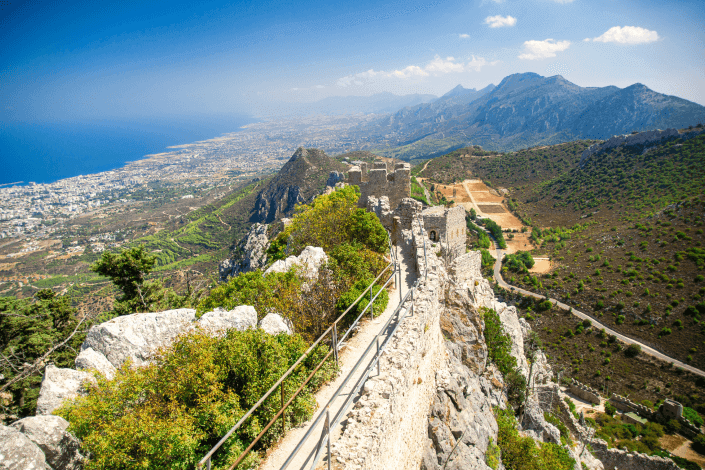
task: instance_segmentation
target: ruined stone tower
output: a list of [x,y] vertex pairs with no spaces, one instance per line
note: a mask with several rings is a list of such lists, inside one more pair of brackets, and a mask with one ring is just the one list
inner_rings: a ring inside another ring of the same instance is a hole
[[388,173],[386,163],[382,161],[377,161],[373,163],[373,168],[368,171],[366,162],[358,166],[353,166],[349,171],[349,184],[360,186],[361,196],[358,203],[358,207],[365,208],[370,197],[379,198],[386,196],[389,201],[389,206],[392,211],[396,210],[402,199],[409,197],[411,188],[410,183],[410,167],[408,163],[397,163],[393,173]]
[[466,233],[465,210],[463,207],[459,206],[448,208],[441,206],[435,206],[424,210],[421,214],[428,239],[434,242],[447,246],[448,251],[455,257],[464,254],[466,250]]

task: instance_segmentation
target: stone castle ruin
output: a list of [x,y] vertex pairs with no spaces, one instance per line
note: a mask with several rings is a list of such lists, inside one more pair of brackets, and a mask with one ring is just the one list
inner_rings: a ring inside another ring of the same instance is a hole
[[363,208],[367,207],[368,199],[371,197],[379,198],[383,196],[387,197],[390,209],[395,211],[402,200],[409,197],[411,188],[410,181],[410,165],[407,163],[397,163],[392,173],[388,172],[386,163],[382,161],[377,161],[373,163],[373,168],[368,171],[366,163],[360,162],[359,166],[353,166],[348,173],[349,175],[348,180],[349,184],[356,185],[360,188],[361,196],[359,202],[359,207]]
[[421,203],[411,198],[410,167],[408,163],[396,163],[393,173],[388,172],[387,165],[384,161],[376,161],[368,172],[366,163],[360,162],[349,170],[348,184],[359,186],[361,193],[358,206],[376,214],[384,226],[391,231],[393,243],[397,243],[403,236],[402,230],[411,230],[412,221],[421,218],[425,229],[426,237],[433,243],[439,243],[454,258],[465,253],[466,237],[465,208],[461,207],[446,208],[441,205],[424,209]]
[[423,220],[427,238],[432,242],[439,243],[446,248],[446,250],[454,258],[464,254],[466,250],[466,232],[465,209],[460,206],[450,208],[446,208],[442,206],[436,206],[424,210],[421,214]]

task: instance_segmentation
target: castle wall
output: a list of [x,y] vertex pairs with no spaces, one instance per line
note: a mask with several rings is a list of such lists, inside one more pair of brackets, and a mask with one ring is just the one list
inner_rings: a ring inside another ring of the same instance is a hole
[[398,207],[402,199],[410,197],[410,166],[406,163],[397,163],[393,172],[388,172],[386,162],[374,162],[372,167],[368,172],[366,164],[362,163],[358,166],[352,167],[349,171],[349,183],[358,186],[361,192],[361,196],[358,205],[359,207],[364,208],[368,206],[368,199],[373,198],[379,199],[384,196],[388,198],[390,209],[394,210]]

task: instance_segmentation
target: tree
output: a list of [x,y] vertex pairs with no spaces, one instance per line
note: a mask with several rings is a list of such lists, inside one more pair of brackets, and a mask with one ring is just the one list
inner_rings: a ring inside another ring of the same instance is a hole
[[0,400],[0,416],[10,421],[17,418],[34,414],[42,378],[42,370],[47,363],[52,362],[58,367],[72,367],[89,323],[85,317],[81,320],[76,319],[76,310],[71,307],[69,297],[57,295],[49,289],[43,289],[35,294],[35,300],[4,297],[0,298],[0,393],[8,395],[5,400]]
[[183,295],[178,295],[170,288],[165,288],[161,280],[145,281],[146,276],[152,271],[156,262],[156,258],[146,252],[144,246],[139,246],[127,249],[118,254],[109,252],[104,252],[99,259],[91,266],[91,270],[97,273],[110,278],[117,287],[123,292],[123,296],[116,302],[113,313],[119,315],[134,313],[138,311],[157,311],[192,306],[200,295],[200,291]]
[[124,250],[119,254],[110,252],[104,252],[99,260],[98,260],[89,268],[94,272],[110,278],[116,286],[122,290],[123,294],[121,301],[125,301],[134,299],[139,296],[140,288],[144,282],[146,275],[150,273],[156,263],[156,258],[146,252],[144,246],[139,246]]

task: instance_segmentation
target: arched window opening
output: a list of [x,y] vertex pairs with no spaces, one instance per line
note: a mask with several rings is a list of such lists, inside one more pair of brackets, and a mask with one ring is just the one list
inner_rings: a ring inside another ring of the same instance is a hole
[[436,240],[436,233],[435,231],[431,231],[429,234],[429,238],[430,240],[435,242]]

